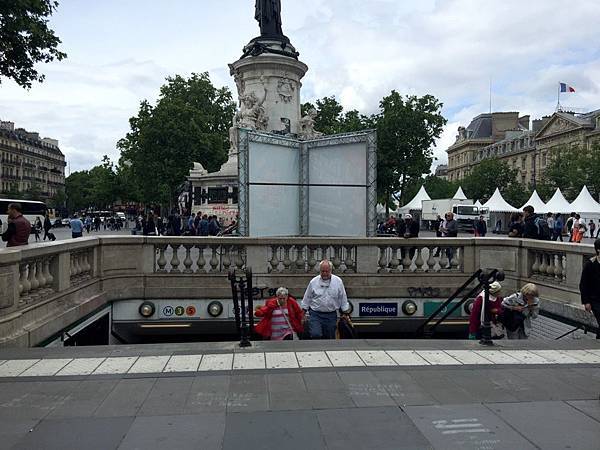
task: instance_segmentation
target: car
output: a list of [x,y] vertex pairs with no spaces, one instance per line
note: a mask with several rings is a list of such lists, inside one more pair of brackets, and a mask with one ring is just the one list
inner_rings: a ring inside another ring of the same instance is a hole
[[70,219],[68,218],[63,218],[61,222],[62,224],[62,226],[66,226],[70,227]]

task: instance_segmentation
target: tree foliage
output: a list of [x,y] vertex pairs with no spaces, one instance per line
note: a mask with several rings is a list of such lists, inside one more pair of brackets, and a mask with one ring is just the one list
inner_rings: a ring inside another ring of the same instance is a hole
[[109,158],[105,155],[102,160],[102,164],[95,166],[91,170],[74,172],[66,179],[66,197],[67,209],[72,212],[83,210],[90,208],[97,210],[103,210],[110,209],[117,200],[122,198],[121,186],[122,184],[114,165]]
[[208,171],[216,171],[225,160],[228,147],[228,132],[236,107],[228,88],[217,89],[212,84],[207,73],[194,74],[189,78],[178,76],[167,78],[167,83],[161,87],[159,99],[154,107],[147,101],[142,102],[137,116],[130,119],[131,131],[117,143],[121,153],[119,166],[126,167],[128,178],[137,188],[141,201],[148,203],[155,202],[166,205],[173,201],[179,187],[185,180],[194,162],[201,162]]
[[384,97],[380,103],[380,113],[376,119],[378,135],[378,193],[380,202],[387,205],[391,203],[393,193],[400,191],[399,204],[404,204],[409,200],[406,194],[406,187],[429,172],[433,159],[433,153],[432,148],[439,137],[447,121],[441,114],[442,103],[429,94],[422,97],[412,96],[402,97],[397,91],[392,91],[390,95]]
[[430,174],[424,178],[411,180],[410,184],[405,188],[406,194],[405,198],[409,201],[414,197],[422,186],[424,186],[431,199],[437,199],[452,198],[458,188],[458,184]]
[[[461,184],[467,197],[476,200],[480,200],[482,203],[488,200],[497,188],[504,194],[510,186],[514,185],[517,174],[517,170],[510,168],[506,163],[495,158],[484,159],[481,163],[474,167],[470,173],[462,180]],[[505,199],[510,202],[506,197]]]
[[589,150],[578,147],[566,147],[553,150],[550,154],[550,160],[542,173],[541,180],[537,187],[540,194],[545,201],[548,201],[558,187],[560,189],[569,202],[574,200],[580,192],[583,186],[587,186],[591,194],[597,199],[600,194],[600,179],[597,174],[600,174],[600,144],[597,143]]
[[375,127],[375,117],[361,114],[358,110],[343,111],[343,107],[334,96],[316,100],[315,104],[308,102],[303,104],[301,108],[302,115],[305,115],[312,107],[317,111],[317,115],[315,119],[315,130],[328,135],[358,131]]
[[13,80],[22,87],[29,89],[34,81],[40,82],[44,81],[44,75],[39,73],[35,67],[35,63],[47,63],[56,60],[63,60],[67,55],[57,49],[60,40],[48,26],[48,19],[58,6],[58,2],[51,0],[2,0],[0,4],[0,83],[3,76]]

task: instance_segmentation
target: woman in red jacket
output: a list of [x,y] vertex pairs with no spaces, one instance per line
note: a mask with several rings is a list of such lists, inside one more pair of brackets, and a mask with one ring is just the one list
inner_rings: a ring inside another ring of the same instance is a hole
[[254,313],[256,317],[262,317],[262,320],[254,327],[255,331],[266,339],[277,340],[292,340],[295,332],[297,334],[303,332],[303,327],[302,322],[303,314],[302,310],[293,297],[289,296],[288,290],[281,286],[276,292],[276,297],[267,299],[264,306],[258,306]]
[[[489,288],[489,300],[486,307],[489,308],[491,315],[491,327],[499,329],[495,332],[493,329],[493,338],[498,338],[502,337],[498,333],[502,334],[501,326],[499,323],[498,318],[502,311],[502,302],[503,298],[499,295],[501,290],[501,285],[497,282],[493,282]],[[470,314],[469,325],[469,339],[481,339],[481,326],[483,319],[481,316],[484,293],[483,290],[476,298]]]

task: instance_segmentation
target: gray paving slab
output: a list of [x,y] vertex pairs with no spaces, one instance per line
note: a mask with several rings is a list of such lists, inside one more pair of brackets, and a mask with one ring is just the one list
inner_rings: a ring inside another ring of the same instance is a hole
[[155,416],[137,417],[134,421],[118,449],[123,450],[161,450],[168,449],[185,450],[190,449],[221,450],[225,428],[225,413],[201,413],[193,415],[163,416]]
[[350,395],[348,388],[343,382],[335,371],[330,370],[328,371],[306,372],[302,374],[308,393],[309,398],[313,409],[344,408],[356,407]]
[[279,448],[289,450],[317,450],[326,448],[317,419],[316,411],[277,411],[274,412],[232,413],[227,415],[223,450],[257,449],[275,449]]
[[185,404],[184,411],[185,414],[213,412],[225,412],[227,408],[227,401],[231,377],[228,375],[200,375],[194,378]]
[[424,405],[435,404],[436,400],[419,385],[411,375],[403,370],[394,369],[396,370],[375,370],[371,371],[380,382],[398,406],[411,405]]
[[[506,377],[506,369],[495,368],[489,369],[488,367],[475,370],[463,370],[455,372],[452,381],[462,388],[469,391],[479,402],[489,402],[518,401],[518,399],[504,383],[496,381]],[[452,372],[445,374],[451,376]]]
[[79,382],[67,381],[62,380],[60,381],[18,382],[4,383],[0,384],[0,419],[8,418],[19,419],[42,419],[54,409],[62,404],[73,390],[76,389]]
[[269,410],[301,410],[312,409],[312,402],[301,374],[299,373],[271,373],[267,375],[267,383],[269,399]]
[[232,375],[231,378],[227,403],[227,412],[266,411],[269,409],[268,394],[266,382],[266,376],[263,374],[255,374],[244,373],[237,375]]
[[406,414],[397,407],[379,407],[377,408],[365,408],[317,411],[317,416],[328,450],[362,449],[369,450],[375,449],[379,450],[420,449],[430,449],[431,445]]
[[146,399],[156,381],[156,378],[141,378],[137,379],[121,379],[118,383],[93,414],[96,417],[135,416]]
[[159,415],[164,416],[179,414],[183,413],[185,406],[194,378],[190,377],[170,377],[166,378],[158,378],[137,414],[139,416]]
[[573,407],[599,422],[600,422],[600,402],[597,398],[593,400],[577,400],[565,402]]
[[39,423],[39,419],[27,419],[3,418],[0,422],[0,447],[6,449],[10,448],[23,438],[28,435],[33,428]]
[[[501,389],[509,393],[509,397],[506,400],[510,401],[510,399],[515,398],[519,401],[525,402],[530,401],[541,401],[548,400],[548,392],[541,387],[540,383],[531,383],[526,380],[526,375],[521,375],[519,370],[509,370],[511,366],[505,366],[501,370],[489,369],[484,372],[493,378],[493,382]],[[499,400],[504,402],[504,399]]]
[[483,405],[470,404],[464,405],[409,406],[403,409],[420,430],[435,448],[444,449],[468,450],[473,449],[499,450],[503,449],[510,450],[518,449],[520,450],[535,449],[536,447]]
[[29,433],[14,446],[14,450],[27,449],[61,450],[70,449],[103,450],[116,449],[130,427],[134,419],[133,417],[115,417],[113,418],[69,418],[53,420],[43,420]]
[[509,370],[511,373],[515,373],[524,383],[529,385],[533,389],[539,390],[543,392],[543,396],[545,400],[560,400],[583,399],[590,399],[589,394],[575,385],[569,383],[560,378],[556,372],[551,369],[545,368],[535,368],[531,369],[527,368],[521,368],[514,370]]
[[576,366],[572,368],[557,367],[547,368],[546,370],[555,374],[557,378],[572,386],[576,386],[580,390],[586,393],[590,399],[593,398],[598,398],[600,391],[600,379],[596,379],[592,376],[600,370],[596,368],[579,370],[581,369]]
[[452,377],[445,375],[446,371],[438,367],[435,368],[408,372],[418,384],[440,404],[460,404],[477,402],[476,395],[461,387],[453,381]]
[[64,400],[61,404],[56,407],[49,413],[47,417],[52,419],[76,417],[91,417],[97,409],[120,381],[116,379],[108,380],[99,380],[89,379],[81,382],[76,387]]
[[396,404],[383,385],[370,371],[339,371],[338,375],[348,388],[349,394],[355,404],[359,407],[397,406]]
[[551,402],[506,403],[488,404],[488,408],[508,423],[521,434],[540,448],[549,450],[570,448],[580,450],[597,450],[600,440],[600,427],[598,422],[564,402],[557,401]]

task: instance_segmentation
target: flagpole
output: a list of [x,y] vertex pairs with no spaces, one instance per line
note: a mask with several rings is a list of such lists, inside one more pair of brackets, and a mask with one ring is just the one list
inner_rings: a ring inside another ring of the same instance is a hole
[[557,104],[556,111],[559,112],[560,110],[560,82],[558,82],[557,97]]

